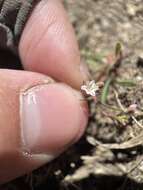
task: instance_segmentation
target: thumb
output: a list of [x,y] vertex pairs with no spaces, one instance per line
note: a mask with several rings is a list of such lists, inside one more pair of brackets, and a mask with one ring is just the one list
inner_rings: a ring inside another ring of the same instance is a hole
[[52,79],[39,74],[23,71],[0,70],[0,183],[3,183],[13,179],[19,176],[27,173],[37,168],[53,159],[66,149],[69,146],[78,140],[83,133],[87,122],[87,117],[85,113],[86,108],[81,100],[82,96],[76,91],[66,85],[59,83],[54,83]]

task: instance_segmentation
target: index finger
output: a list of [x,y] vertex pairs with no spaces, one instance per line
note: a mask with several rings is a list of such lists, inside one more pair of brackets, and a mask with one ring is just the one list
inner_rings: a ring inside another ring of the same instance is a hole
[[88,73],[85,67],[80,60],[80,55],[77,43],[73,29],[70,23],[66,13],[62,4],[59,0],[47,0],[49,1],[41,0],[37,5],[33,11],[26,25],[21,38],[19,46],[19,50],[23,65],[25,69],[42,73],[46,74],[54,78],[59,81],[65,82],[72,86],[72,87],[79,88],[82,83],[88,79]]

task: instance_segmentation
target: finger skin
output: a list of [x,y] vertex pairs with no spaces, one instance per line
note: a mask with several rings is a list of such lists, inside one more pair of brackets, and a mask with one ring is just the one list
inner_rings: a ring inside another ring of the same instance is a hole
[[[71,88],[59,83],[59,84],[53,82],[53,80],[46,76],[39,74],[30,72],[22,71],[0,70],[0,140],[0,184],[6,182],[15,178],[21,175],[25,174],[42,165],[50,160],[48,156],[49,152],[53,158],[63,151],[71,144],[78,140],[83,133],[87,122],[87,116],[81,109],[80,102],[75,95],[73,95]],[[20,97],[22,96],[25,106],[27,96],[31,91],[28,90],[30,89],[34,90],[35,86],[40,88],[35,90],[37,101],[36,104],[37,107],[40,101],[40,106],[39,108],[41,111],[37,117],[41,117],[41,121],[43,122],[40,127],[41,131],[36,129],[35,125],[37,125],[38,121],[33,125],[32,125],[35,121],[36,117],[31,117],[31,126],[29,123],[29,119],[32,110],[31,107],[33,105],[28,103],[28,107],[24,107],[24,111],[21,110],[21,104]],[[28,131],[28,132],[32,130],[33,126],[33,132],[29,134],[25,139],[22,132],[24,130]],[[24,150],[28,147],[29,152],[28,153]],[[46,85],[42,89],[41,85]],[[44,94],[44,96],[40,98],[38,97]],[[44,113],[42,107],[44,105]],[[83,104],[84,109],[86,110],[86,108]],[[29,116],[25,115],[28,112]],[[70,110],[66,109],[70,107]],[[25,111],[28,108],[29,111]],[[37,130],[37,134],[34,132]],[[38,141],[35,140],[37,137]],[[32,146],[30,143],[33,142]],[[36,145],[37,141],[39,143]],[[24,123],[24,126],[21,124]],[[75,93],[79,94],[78,92]]]
[[88,73],[84,66],[82,66],[80,59],[80,55],[77,43],[73,29],[70,23],[67,15],[60,0],[47,0],[49,1],[42,0],[37,5],[31,15],[27,23],[22,35],[19,46],[19,52],[25,69],[42,73],[47,74],[57,80],[65,82],[76,88],[80,88],[81,84],[88,79]]

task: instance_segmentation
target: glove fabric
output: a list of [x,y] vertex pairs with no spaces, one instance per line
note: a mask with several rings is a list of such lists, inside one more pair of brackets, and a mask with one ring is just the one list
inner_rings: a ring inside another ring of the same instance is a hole
[[0,0],[0,47],[7,49],[8,48],[17,53],[19,41],[23,30],[26,22],[32,11],[33,7],[37,4],[38,0]]

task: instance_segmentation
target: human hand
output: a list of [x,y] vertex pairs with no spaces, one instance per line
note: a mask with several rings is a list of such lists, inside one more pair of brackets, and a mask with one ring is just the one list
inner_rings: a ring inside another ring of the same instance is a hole
[[[88,79],[88,75],[85,67],[81,64],[79,52],[77,44],[72,27],[69,23],[67,16],[63,7],[59,0],[41,0],[34,9],[25,26],[19,45],[19,54],[23,65],[26,71],[6,70],[0,69],[0,183],[6,182],[31,171],[50,161],[79,139],[83,133],[87,123],[87,106],[85,101],[80,101],[83,97],[78,91],[73,89],[74,88],[79,89],[82,83]],[[52,78],[65,83],[56,83]]]

